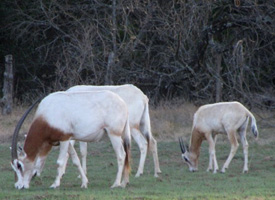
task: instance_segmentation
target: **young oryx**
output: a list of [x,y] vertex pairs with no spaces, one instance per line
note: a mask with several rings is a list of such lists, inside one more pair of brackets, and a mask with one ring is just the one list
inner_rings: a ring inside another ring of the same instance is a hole
[[[72,87],[67,90],[67,92],[86,91],[112,91],[118,95],[124,100],[127,105],[129,113],[129,117],[130,131],[132,136],[138,145],[140,152],[140,160],[138,170],[135,176],[138,177],[143,173],[144,165],[147,153],[147,148],[148,144],[153,155],[154,165],[154,176],[158,178],[158,173],[162,173],[161,172],[159,165],[158,155],[157,150],[157,141],[153,138],[151,130],[148,101],[149,101],[146,95],[139,89],[133,85],[127,84],[128,85],[114,86],[93,86],[81,85]],[[87,142],[80,142],[80,149],[82,160],[82,168],[86,174],[86,166],[87,146]],[[74,145],[74,140],[70,142]],[[65,167],[64,172],[65,174]],[[66,165],[63,166],[66,167]]]
[[[182,153],[182,157],[184,161],[188,164],[190,171],[196,171],[198,167],[198,160],[200,153],[200,148],[202,141],[206,139],[209,144],[209,166],[207,171],[213,170],[213,173],[216,173],[218,169],[215,150],[216,135],[220,133],[223,134],[227,134],[228,137],[231,144],[231,150],[229,155],[221,170],[223,174],[228,167],[237,150],[239,145],[237,139],[237,132],[240,136],[243,147],[244,159],[244,163],[243,172],[248,172],[248,143],[246,139],[246,131],[250,117],[251,121],[251,130],[255,137],[258,138],[258,132],[255,118],[254,118],[253,114],[240,103],[238,102],[222,102],[220,103],[211,104],[205,105],[200,107],[194,115],[192,131],[190,145],[190,150],[186,148],[181,138],[180,141],[180,145]],[[214,164],[214,171],[213,168],[213,162]]]
[[[105,133],[109,136],[117,157],[118,169],[116,179],[112,187],[116,187],[120,186],[125,187],[129,180],[130,145],[131,139],[129,126],[127,105],[119,96],[111,92],[105,91],[99,92],[58,92],[50,94],[42,100],[37,109],[32,123],[28,132],[24,145],[22,155],[17,156],[17,143],[18,133],[23,121],[27,114],[23,116],[16,128],[13,136],[12,153],[12,167],[16,173],[18,180],[14,186],[19,189],[25,188],[29,188],[29,184],[31,179],[36,173],[40,174],[44,165],[47,156],[52,147],[62,141],[73,139],[87,142],[100,140]],[[82,181],[82,187],[86,188],[88,181],[86,176],[80,164],[80,162],[74,149],[69,143],[62,143],[62,147],[58,159],[58,176],[62,175],[62,171],[68,149],[73,158],[73,162],[77,165],[81,175]],[[51,187],[56,188],[60,183],[55,181]],[[122,173],[123,175],[123,180],[121,184]],[[30,112],[30,108],[26,113]]]

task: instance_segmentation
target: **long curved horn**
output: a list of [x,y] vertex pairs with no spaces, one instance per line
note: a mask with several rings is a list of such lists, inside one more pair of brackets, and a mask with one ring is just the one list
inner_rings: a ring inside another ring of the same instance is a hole
[[17,124],[17,125],[14,131],[12,141],[12,147],[11,151],[12,161],[18,158],[17,151],[17,144],[19,131],[23,123],[27,116],[36,104],[40,102],[44,97],[45,96],[41,97],[34,102],[27,110],[23,115]]
[[180,147],[183,154],[186,152],[186,149],[182,139],[182,137],[180,137],[179,140]]

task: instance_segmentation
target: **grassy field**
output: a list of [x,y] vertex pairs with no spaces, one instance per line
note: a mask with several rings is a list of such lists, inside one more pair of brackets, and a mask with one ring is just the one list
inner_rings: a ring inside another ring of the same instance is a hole
[[[48,187],[53,183],[56,173],[56,161],[58,149],[53,149],[47,160],[46,165],[41,177],[36,177],[31,183],[30,189],[19,191],[14,188],[14,176],[10,166],[10,151],[7,144],[1,144],[0,149],[0,169],[1,173],[0,192],[0,199],[275,199],[275,166],[274,147],[275,143],[271,143],[263,146],[259,145],[254,142],[250,142],[249,173],[245,174],[241,173],[243,162],[243,157],[241,147],[233,160],[226,174],[214,174],[206,172],[208,162],[207,143],[203,143],[200,160],[199,171],[195,173],[188,172],[186,165],[184,166],[180,157],[180,151],[177,142],[159,142],[159,154],[162,173],[159,178],[153,178],[153,167],[152,156],[148,156],[145,167],[144,175],[138,179],[134,177],[137,168],[139,153],[136,145],[133,143],[132,156],[132,173],[130,179],[130,185],[125,189],[110,189],[116,175],[117,165],[113,150],[109,141],[105,140],[98,143],[89,144],[88,169],[88,176],[89,182],[88,189],[80,189],[81,181],[77,177],[77,170],[70,162],[68,166],[67,172],[63,178],[60,188],[53,190]],[[222,143],[217,146],[217,156],[220,166],[225,160],[229,150],[229,146],[225,143]]]
[[[77,170],[70,161],[68,165],[67,171],[62,180],[60,188],[54,190],[48,187],[54,182],[57,168],[56,161],[58,153],[58,148],[54,148],[49,155],[43,172],[41,177],[37,177],[31,181],[30,189],[17,191],[14,187],[14,174],[10,165],[10,145],[8,137],[0,143],[0,199],[258,199],[275,199],[275,151],[274,129],[270,128],[265,128],[259,123],[260,139],[256,142],[248,131],[249,153],[249,171],[246,175],[242,173],[243,163],[243,155],[241,145],[225,174],[218,173],[214,174],[206,172],[208,161],[208,146],[207,142],[203,142],[199,165],[199,171],[194,173],[189,172],[187,167],[182,162],[180,150],[176,137],[180,134],[179,124],[169,123],[166,121],[181,121],[176,117],[169,117],[167,120],[159,119],[160,123],[164,123],[161,127],[166,133],[157,136],[160,165],[162,172],[159,178],[154,178],[153,173],[153,159],[149,153],[146,162],[143,176],[136,178],[134,176],[137,170],[139,158],[139,152],[137,146],[133,140],[132,145],[132,172],[130,178],[130,184],[124,189],[120,188],[110,189],[115,179],[117,168],[117,164],[114,152],[108,139],[104,137],[103,141],[96,143],[90,143],[88,147],[88,178],[89,180],[88,189],[80,189],[81,180],[77,178],[78,174]],[[230,149],[226,136],[219,137],[216,149],[219,166],[221,168],[227,157]],[[155,115],[161,118],[161,112],[165,119],[170,115],[166,107],[166,111],[153,110],[151,114],[153,130],[160,132],[156,125],[156,119]],[[190,121],[186,123],[183,129],[189,130]],[[172,133],[165,139],[164,135],[171,131]],[[186,132],[186,139],[190,136]],[[171,111],[171,113],[176,113],[176,111]],[[5,127],[9,124],[5,122]]]

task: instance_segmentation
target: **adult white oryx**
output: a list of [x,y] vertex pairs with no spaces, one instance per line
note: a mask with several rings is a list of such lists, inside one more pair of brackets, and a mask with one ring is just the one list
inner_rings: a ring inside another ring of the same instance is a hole
[[[16,173],[18,181],[14,184],[17,189],[29,188],[29,184],[32,177],[36,174],[40,174],[44,165],[47,156],[53,145],[57,145],[60,141],[64,141],[72,139],[84,141],[88,142],[100,140],[105,133],[109,136],[117,157],[118,169],[116,179],[112,187],[116,187],[120,186],[125,187],[129,181],[130,159],[130,147],[131,139],[129,125],[127,105],[118,95],[108,91],[102,91],[98,92],[56,92],[49,95],[42,100],[37,109],[34,118],[27,135],[24,145],[22,155],[17,156],[17,140],[20,127],[31,108],[24,114],[16,128],[13,136],[12,153],[12,167]],[[73,162],[77,165],[82,179],[82,187],[86,188],[88,180],[82,168],[77,155],[73,147],[69,142],[60,144],[62,147],[58,159],[58,176],[60,176],[64,167],[67,152],[69,151],[73,158]],[[51,187],[55,188],[60,185],[58,178]],[[124,180],[121,182],[122,174]]]
[[[202,141],[206,139],[209,144],[209,165],[207,171],[213,170],[213,173],[216,173],[218,169],[215,150],[216,137],[218,133],[226,134],[231,144],[231,150],[229,155],[221,170],[224,173],[228,167],[237,150],[239,145],[237,139],[237,132],[240,136],[243,147],[244,159],[244,163],[243,172],[248,172],[248,143],[246,137],[246,132],[249,120],[250,117],[251,121],[251,130],[255,137],[257,138],[259,134],[258,132],[255,118],[251,112],[247,109],[239,102],[220,102],[222,103],[217,103],[205,105],[200,107],[194,115],[192,131],[190,145],[190,150],[186,148],[181,138],[180,141],[180,145],[182,153],[182,157],[184,161],[188,164],[190,171],[196,171],[198,167],[198,160],[200,153],[200,148]],[[214,171],[213,168],[213,163],[214,165]]]
[[[129,117],[130,131],[132,136],[138,145],[140,152],[140,160],[138,170],[135,176],[138,177],[143,173],[144,165],[147,153],[148,144],[153,155],[154,165],[154,176],[158,178],[158,173],[162,173],[161,172],[159,165],[158,155],[157,150],[157,143],[152,135],[150,121],[148,99],[146,95],[139,89],[133,85],[129,84],[124,85],[116,86],[100,86],[80,85],[69,88],[66,92],[87,91],[112,91],[118,95],[124,100],[127,105],[129,113]],[[80,142],[80,149],[82,160],[82,168],[86,174],[86,165],[87,147],[87,143],[83,142]],[[74,140],[70,142],[74,145]],[[64,172],[65,174],[65,167]]]

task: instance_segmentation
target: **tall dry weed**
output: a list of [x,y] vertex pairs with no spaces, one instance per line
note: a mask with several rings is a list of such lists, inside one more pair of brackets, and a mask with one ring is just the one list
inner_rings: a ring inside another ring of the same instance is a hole
[[[184,140],[188,141],[191,135],[191,131],[193,116],[196,111],[198,107],[194,106],[192,103],[184,102],[181,100],[174,100],[172,101],[168,101],[162,102],[157,106],[150,106],[150,115],[152,130],[153,134],[156,139],[160,141],[167,140],[177,140],[179,136],[183,136]],[[260,135],[257,143],[263,145],[275,141],[275,118],[274,112],[271,112],[259,110],[254,110],[253,114],[256,118],[259,131]],[[13,132],[19,120],[26,110],[28,106],[15,106],[11,114],[11,115],[4,116],[0,113],[0,143],[7,142],[11,142]],[[21,128],[19,136],[19,141],[24,141],[24,135],[28,130],[33,118],[35,108],[28,116]],[[228,139],[226,135],[220,135],[218,138],[218,142],[223,142],[228,143]],[[250,123],[246,134],[249,141],[254,142],[253,136],[250,132]]]
[[[0,114],[0,143],[5,142],[11,142],[12,136],[15,128],[18,122],[24,113],[27,109],[27,106],[15,106],[10,115],[4,115]],[[32,111],[27,117],[24,122],[20,130],[19,139],[19,141],[22,141],[24,137],[24,134],[27,133],[29,127],[32,121],[33,115],[34,112]]]
[[[159,105],[155,107],[151,106],[150,111],[151,122],[153,135],[159,140],[178,140],[178,136],[183,136],[184,141],[189,141],[191,134],[192,123],[194,114],[198,108],[191,103],[180,101],[182,100],[174,100],[160,103]],[[253,113],[257,121],[257,125],[259,130],[259,138],[256,142],[250,128],[250,121],[247,130],[247,138],[249,142],[254,143],[261,145],[269,144],[275,141],[275,113],[271,111],[255,109],[253,109]],[[218,135],[217,143],[229,143],[227,135]]]
[[184,138],[189,137],[191,133],[191,129],[192,125],[193,115],[197,109],[193,104],[180,101],[181,100],[175,100],[171,101],[161,102],[158,106],[151,107],[150,112],[152,131],[154,136],[160,140],[177,140],[178,136],[183,136]]

